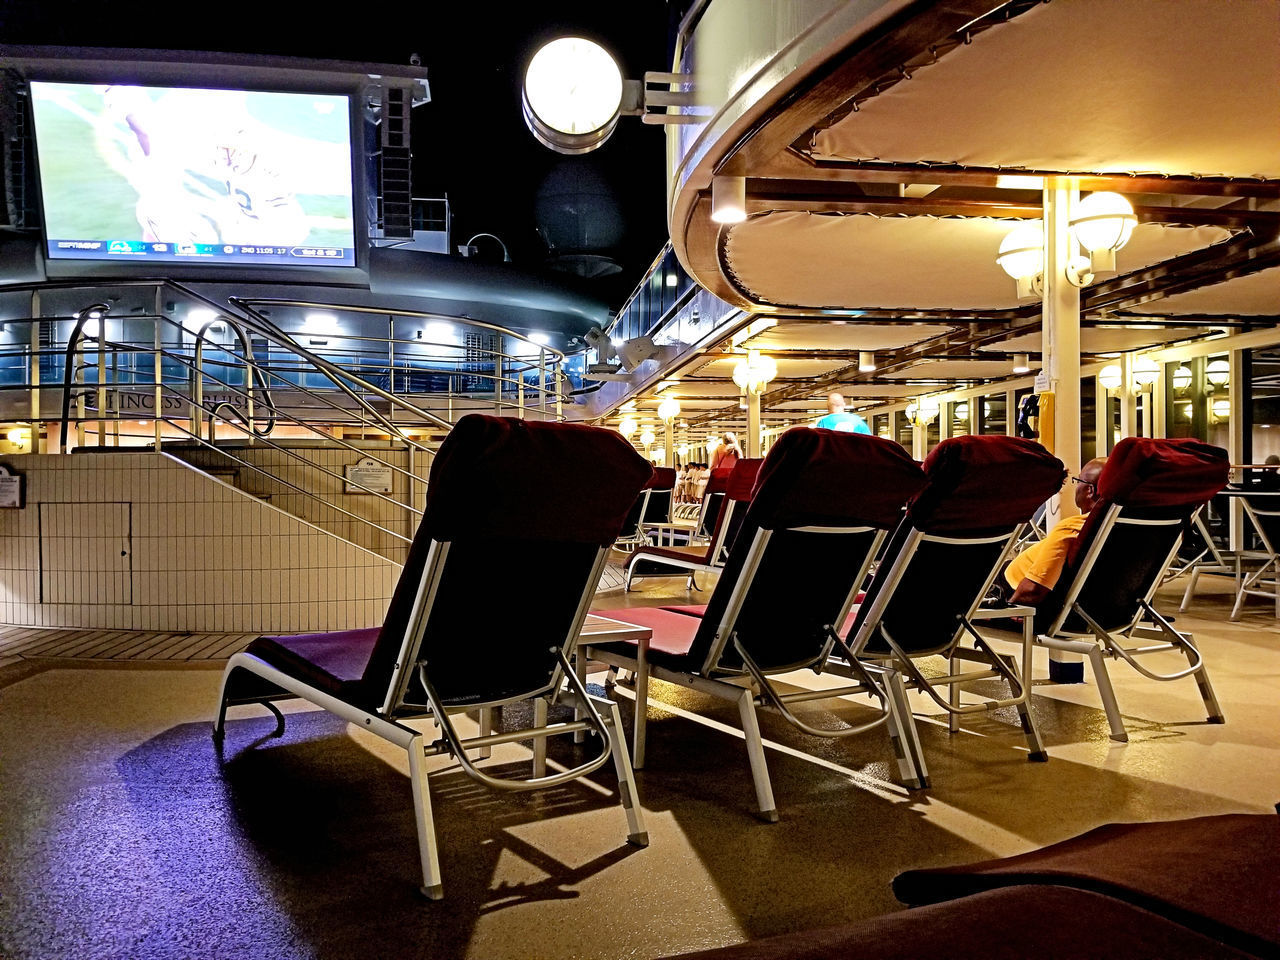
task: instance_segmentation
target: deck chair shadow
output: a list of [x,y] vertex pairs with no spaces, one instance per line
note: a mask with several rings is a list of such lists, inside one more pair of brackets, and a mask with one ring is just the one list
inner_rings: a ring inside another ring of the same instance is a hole
[[739,528],[757,475],[763,461],[758,459],[739,460],[731,469],[713,471],[704,498],[703,510],[694,531],[694,538],[704,541],[683,546],[646,545],[636,549],[628,561],[625,574],[625,590],[630,591],[633,580],[654,577],[688,577],[689,589],[696,589],[696,573],[719,570],[723,565]]
[[[295,636],[261,637],[230,659],[223,676],[213,736],[221,744],[228,705],[255,703],[271,709],[283,734],[284,718],[271,701],[295,697],[312,702],[407,752],[425,895],[438,900],[442,887],[425,758],[448,753],[476,781],[498,790],[521,790],[558,785],[594,772],[614,757],[630,842],[643,846],[647,841],[616,705],[589,694],[568,665],[594,590],[622,520],[652,470],[619,435],[598,428],[470,415],[460,420],[441,446],[431,468],[425,512],[381,628]],[[526,779],[500,777],[476,764],[469,751],[485,757],[496,745],[531,740],[534,744],[534,774]],[[595,737],[586,759],[576,767],[547,776],[537,761],[548,736],[585,732]],[[491,733],[488,721],[495,707],[532,700],[535,716],[532,728]],[[575,706],[575,720],[546,725],[545,703],[558,697]],[[453,720],[461,712],[474,712],[482,719],[479,736],[464,736]],[[494,585],[494,563],[520,563],[520,573]],[[509,623],[493,613],[494,593],[500,591],[503,606],[521,614]],[[440,730],[438,739],[407,722],[427,718]]]
[[621,533],[614,545],[616,549],[629,552],[650,542],[645,530],[650,526],[669,522],[671,518],[672,499],[676,478],[675,468],[659,467],[653,469],[653,476],[639,494],[624,520]]
[[1280,493],[1254,493],[1243,496],[1244,514],[1258,542],[1258,548],[1245,552],[1244,561],[1261,562],[1257,568],[1244,573],[1240,580],[1230,620],[1238,620],[1245,597],[1252,595],[1271,599],[1275,604],[1275,615],[1280,618],[1280,551]]
[[[1128,437],[1117,443],[1097,481],[1098,501],[1081,529],[1060,579],[1036,613],[1037,642],[1049,648],[1088,656],[1109,723],[1111,739],[1123,742],[1128,739],[1106,666],[1106,658],[1123,660],[1147,678],[1164,682],[1194,676],[1211,723],[1224,723],[1202,656],[1190,634],[1179,631],[1151,605],[1155,593],[1179,548],[1184,527],[1198,509],[1226,485],[1230,469],[1226,450],[1192,439],[1156,439]],[[1181,653],[1189,664],[1183,669],[1161,674],[1142,664],[1141,658],[1167,652]]]
[[[878,679],[864,670],[851,685],[820,692],[787,690],[775,677],[807,668],[820,672],[833,646],[842,644],[835,627],[843,622],[889,529],[897,522],[907,498],[925,484],[920,468],[897,443],[872,436],[796,427],[779,437],[764,462],[742,524],[707,606],[597,610],[603,616],[652,628],[651,641],[593,644],[581,651],[587,658],[636,673],[636,704],[633,746],[635,766],[644,765],[647,686],[651,676],[736,703],[742,722],[760,817],[772,821],[778,819],[755,708],[769,706],[804,733],[829,739],[860,734],[887,723],[895,745],[906,738]],[[870,694],[878,705],[873,718],[852,725],[818,728],[793,709],[796,703],[855,694]]]
[[[912,501],[887,546],[848,633],[852,655],[883,670],[887,690],[902,715],[911,716],[907,688],[924,692],[947,716],[950,730],[956,731],[958,718],[1013,706],[1017,711],[1032,760],[1047,760],[1030,708],[1031,676],[1034,636],[1029,624],[1030,608],[1008,608],[1003,615],[1027,614],[1020,658],[1001,654],[977,628],[980,606],[1040,505],[1061,489],[1066,473],[1063,463],[1034,441],[1002,436],[963,436],[942,441],[922,463],[929,485]],[[912,779],[921,786],[928,785],[928,770],[914,724],[906,724]],[[982,696],[962,703],[962,684],[999,677],[1009,686],[1009,696]],[[927,676],[917,662],[934,657],[945,658],[948,670],[940,676]],[[834,663],[832,670],[847,669],[847,663]]]

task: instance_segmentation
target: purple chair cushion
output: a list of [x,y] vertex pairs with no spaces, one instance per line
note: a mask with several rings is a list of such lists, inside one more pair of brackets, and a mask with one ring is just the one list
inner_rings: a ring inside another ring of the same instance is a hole
[[[259,637],[250,643],[245,652],[254,655],[285,673],[340,699],[364,706],[372,705],[368,694],[361,682],[381,628],[376,627],[326,633]],[[380,703],[386,687],[374,692]]]
[[673,960],[1029,960],[1153,960],[1241,960],[1249,956],[1138,907],[1091,892],[1052,887],[1022,887],[988,892],[834,928],[800,931],[724,948],[683,955]]

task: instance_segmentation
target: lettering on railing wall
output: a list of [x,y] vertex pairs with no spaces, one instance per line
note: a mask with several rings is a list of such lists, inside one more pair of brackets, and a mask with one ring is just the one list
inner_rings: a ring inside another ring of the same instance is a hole
[[[106,396],[106,413],[151,412],[155,411],[155,389],[123,390],[110,389]],[[225,403],[237,408],[247,409],[247,398],[237,393],[204,393],[201,404],[205,409],[212,410],[219,405]],[[162,398],[162,412],[182,412],[189,407],[190,401],[183,397],[166,393]],[[97,411],[97,390],[90,387],[85,396],[86,409]]]

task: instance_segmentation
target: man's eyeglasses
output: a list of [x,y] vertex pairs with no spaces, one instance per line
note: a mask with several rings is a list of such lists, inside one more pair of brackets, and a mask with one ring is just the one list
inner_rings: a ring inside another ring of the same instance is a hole
[[1096,489],[1097,486],[1096,481],[1088,481],[1080,477],[1072,477],[1071,479],[1073,483],[1080,484],[1090,488],[1092,492],[1096,495],[1097,490]]

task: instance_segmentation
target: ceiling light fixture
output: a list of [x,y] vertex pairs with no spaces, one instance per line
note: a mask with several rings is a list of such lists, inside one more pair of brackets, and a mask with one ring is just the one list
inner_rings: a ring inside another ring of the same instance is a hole
[[657,409],[657,414],[660,419],[668,424],[675,420],[679,415],[680,411],[680,403],[674,398],[665,398],[659,405]]
[[711,219],[717,223],[730,224],[746,221],[746,181],[744,177],[714,176],[712,180],[712,200]]
[[877,368],[877,366],[874,353],[869,351],[859,351],[858,370],[861,372],[874,372]]
[[1071,233],[1089,255],[1092,272],[1116,271],[1115,253],[1127,243],[1137,223],[1137,218],[1130,202],[1120,194],[1108,191],[1101,191],[1090,194],[1079,201],[1070,222]]
[[748,393],[761,393],[767,384],[777,376],[776,362],[771,358],[762,354],[757,350],[750,350],[746,359],[740,361],[735,365],[732,376],[734,383],[741,389]]
[[1230,372],[1230,363],[1225,359],[1216,359],[1209,362],[1205,368],[1205,376],[1208,383],[1216,389],[1225,387],[1229,384]]
[[1028,353],[1015,353],[1013,361],[1012,372],[1015,374],[1024,374],[1029,373],[1031,368]]

